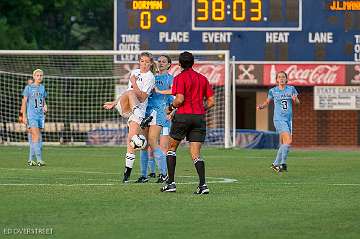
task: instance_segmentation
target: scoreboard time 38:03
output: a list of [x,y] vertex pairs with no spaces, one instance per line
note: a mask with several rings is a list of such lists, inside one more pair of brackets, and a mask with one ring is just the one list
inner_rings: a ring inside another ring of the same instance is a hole
[[[114,50],[207,50],[228,49],[237,60],[246,61],[360,61],[360,1],[301,0],[150,0],[146,1],[136,0],[115,0],[114,21]],[[136,56],[122,56],[121,61],[134,61]]]

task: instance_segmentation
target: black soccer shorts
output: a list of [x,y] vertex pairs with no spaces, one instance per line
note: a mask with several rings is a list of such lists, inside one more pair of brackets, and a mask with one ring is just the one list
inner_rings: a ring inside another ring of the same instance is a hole
[[206,126],[205,115],[193,114],[175,114],[175,115],[172,121],[170,132],[170,137],[176,140],[180,141],[186,137],[186,139],[190,142],[203,142],[205,141],[206,131]]

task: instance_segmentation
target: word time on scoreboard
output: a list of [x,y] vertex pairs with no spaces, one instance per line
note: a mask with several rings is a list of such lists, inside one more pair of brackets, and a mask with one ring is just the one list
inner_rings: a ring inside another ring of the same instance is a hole
[[[300,0],[147,0],[114,0],[114,50],[161,50],[165,52],[169,50],[229,50],[231,55],[238,61],[326,61],[349,62],[360,62],[360,1]],[[120,61],[137,61],[137,55],[121,55],[116,59]]]

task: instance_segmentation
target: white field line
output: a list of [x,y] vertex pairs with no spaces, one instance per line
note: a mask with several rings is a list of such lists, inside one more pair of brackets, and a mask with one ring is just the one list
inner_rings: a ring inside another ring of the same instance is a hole
[[[123,184],[119,182],[117,183],[79,183],[73,184],[53,183],[42,184],[18,183],[0,183],[0,186],[71,186],[69,187],[76,186],[116,186],[129,185],[127,184]],[[360,186],[360,184],[352,183],[342,184],[338,183],[334,183],[332,184],[325,184],[323,185],[332,186]],[[238,180],[232,181],[234,179],[227,179],[231,181],[210,181],[206,182],[209,184],[214,183],[228,183],[235,182]],[[301,185],[310,185],[312,184],[300,183],[285,183],[283,184],[275,184],[278,185],[286,185],[290,186]],[[187,182],[183,183],[176,183],[182,185],[196,184],[199,182]],[[131,183],[131,185],[145,185],[143,184],[139,184]],[[152,183],[150,182],[145,184],[155,184],[157,183]],[[160,185],[162,184],[158,184],[156,185]]]
[[75,173],[92,174],[102,174],[115,175],[119,175],[119,173],[100,172],[98,171],[76,171],[58,170],[47,170],[43,168],[39,168],[35,167],[33,168],[24,169],[20,168],[0,168],[0,170],[15,171],[33,171],[38,169],[37,173],[38,172],[53,172],[70,173]]
[[3,183],[5,184],[0,183],[0,186],[114,186],[119,184],[106,183],[100,184],[65,184],[59,183],[49,184],[37,184],[19,183],[20,184],[14,183]]
[[[55,183],[50,183],[46,184],[36,183],[32,184],[28,183],[0,183],[0,186],[112,186],[127,185],[121,183],[120,184],[121,180],[108,179],[105,181],[116,182],[114,183],[77,183],[73,184]],[[316,185],[339,186],[360,186],[360,183],[326,183],[322,184],[302,183],[274,183],[272,184],[281,185]],[[94,174],[113,175],[121,175],[118,173],[114,173],[94,171],[73,171],[51,170],[44,170],[42,167],[39,171],[66,173]],[[239,181],[234,179],[218,177],[207,177],[207,184],[222,183],[234,183]],[[33,169],[27,169],[5,168],[0,168],[0,170],[17,171],[33,171]],[[199,182],[195,181],[193,182],[178,182],[176,183],[182,185],[191,184],[196,184]],[[194,178],[197,176],[177,176],[177,178]],[[91,181],[98,180],[100,179],[88,178],[84,180]],[[70,179],[68,178],[54,178],[57,179]],[[155,184],[157,183],[148,182],[148,184]],[[134,185],[144,185],[142,184],[131,184]],[[42,179],[40,178],[32,178],[35,179]],[[129,182],[134,182],[134,180]],[[16,179],[15,177],[12,179]]]
[[[28,183],[0,183],[0,186],[114,186],[123,185],[120,180],[108,179],[106,180],[118,183],[77,183],[73,184],[55,183],[32,183],[34,184]],[[93,171],[73,171],[51,170],[45,170],[42,168],[38,171],[47,172],[68,173],[91,174],[115,175],[120,175],[120,173],[113,173]],[[238,181],[235,179],[215,177],[207,177],[208,181],[206,182],[210,184],[215,183],[233,183]],[[31,169],[27,169],[5,168],[0,168],[0,170],[15,171],[34,171]],[[195,181],[193,182],[180,182],[176,184],[195,184],[199,183]],[[177,176],[177,178],[192,178],[196,176]],[[91,181],[99,180],[100,179],[88,178],[84,180]],[[69,180],[71,178],[65,178],[61,177],[59,178],[55,178],[55,180],[60,180],[65,179]],[[41,180],[41,178],[35,177],[28,177],[31,179]],[[19,179],[16,177],[6,177],[9,179]],[[154,183],[148,182],[151,184],[156,184]],[[140,183],[135,185],[141,185]],[[160,185],[162,184],[157,184]]]

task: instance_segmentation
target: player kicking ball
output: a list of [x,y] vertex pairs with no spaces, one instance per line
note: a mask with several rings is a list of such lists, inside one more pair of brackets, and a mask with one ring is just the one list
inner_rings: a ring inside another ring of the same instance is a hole
[[111,102],[104,102],[103,108],[108,110],[112,109],[116,106],[119,105],[117,109],[123,117],[128,117],[128,123],[129,131],[127,139],[127,152],[125,156],[125,167],[123,179],[123,183],[128,183],[135,160],[135,149],[130,143],[133,136],[140,133],[141,130],[140,125],[145,117],[146,108],[148,103],[148,96],[153,89],[155,84],[155,80],[154,75],[156,67],[152,55],[147,52],[142,52],[139,57],[139,69],[136,69],[131,72],[127,91],[116,100]]

